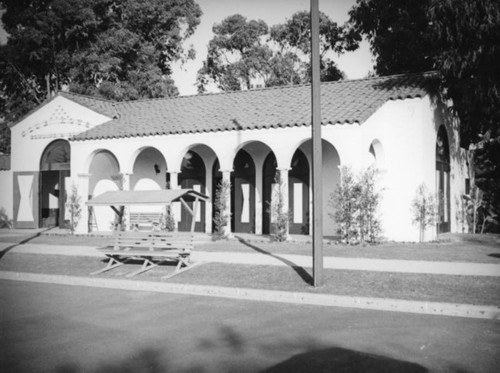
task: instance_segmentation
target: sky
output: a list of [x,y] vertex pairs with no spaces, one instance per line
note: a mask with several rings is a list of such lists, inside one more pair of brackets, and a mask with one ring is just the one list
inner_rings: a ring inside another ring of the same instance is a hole
[[[180,95],[191,95],[197,93],[196,84],[196,73],[202,66],[202,61],[206,58],[208,41],[213,37],[212,29],[213,23],[219,23],[225,18],[234,14],[241,14],[249,20],[254,19],[262,19],[270,26],[284,22],[292,16],[296,11],[310,10],[310,0],[196,0],[203,12],[200,23],[192,37],[186,41],[185,46],[193,45],[196,51],[196,59],[188,61],[183,65],[175,63],[172,76],[179,91]],[[340,68],[346,75],[348,79],[356,79],[365,77],[372,68],[373,63],[368,44],[365,40],[357,51],[346,53],[340,57],[334,56],[334,60]],[[348,12],[356,0],[319,0],[319,9],[340,25],[348,20]],[[5,32],[0,24],[0,42],[5,44],[6,38]]]

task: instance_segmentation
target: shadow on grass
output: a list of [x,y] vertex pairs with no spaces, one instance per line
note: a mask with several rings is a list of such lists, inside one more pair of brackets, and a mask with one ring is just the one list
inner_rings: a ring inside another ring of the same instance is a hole
[[10,251],[16,247],[20,245],[24,244],[38,237],[43,233],[49,230],[54,228],[55,227],[51,227],[46,229],[45,229],[35,233],[23,239],[19,242],[14,244],[7,247],[1,251],[0,252],[0,260]]
[[263,249],[248,242],[241,237],[235,236],[239,242],[248,247],[260,253],[265,255],[270,256],[282,262],[293,269],[300,277],[305,283],[309,285],[313,285],[313,279],[311,275],[302,267],[297,265],[291,261],[269,252]]

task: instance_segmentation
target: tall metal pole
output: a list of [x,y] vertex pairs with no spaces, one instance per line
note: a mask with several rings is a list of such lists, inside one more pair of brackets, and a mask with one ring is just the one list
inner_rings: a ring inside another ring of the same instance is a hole
[[319,9],[318,0],[311,0],[311,55],[312,77],[311,91],[312,107],[312,144],[313,152],[312,156],[313,164],[312,180],[313,188],[313,285],[316,287],[323,285],[323,211],[322,172],[322,151],[321,128],[320,91],[319,29]]

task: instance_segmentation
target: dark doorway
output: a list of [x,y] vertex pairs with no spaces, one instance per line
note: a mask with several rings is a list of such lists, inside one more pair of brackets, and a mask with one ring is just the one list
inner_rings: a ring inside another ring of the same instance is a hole
[[231,210],[232,214],[231,225],[232,232],[247,233],[255,233],[255,166],[252,157],[245,150],[240,150],[236,156],[233,165],[233,172],[231,180]]
[[292,159],[291,169],[289,172],[289,178],[288,182],[289,190],[289,215],[290,219],[289,232],[291,234],[309,234],[309,166],[307,158],[301,150],[296,150]]
[[436,189],[438,193],[438,216],[437,227],[438,233],[450,232],[450,159],[448,138],[445,127],[441,126],[438,132],[436,144]]
[[[206,176],[205,165],[201,157],[196,152],[188,151],[184,157],[182,162],[181,171],[178,178],[179,186],[184,189],[192,189],[204,194],[206,193]],[[195,232],[205,232],[205,202],[198,202],[197,220],[195,223]],[[179,231],[190,231],[193,217],[185,208],[181,208],[181,218],[178,225]],[[194,206],[194,202],[187,203],[192,210]]]
[[66,227],[65,214],[66,192],[66,178],[70,176],[70,145],[68,141],[64,140],[57,140],[49,144],[42,155],[40,164],[39,201],[40,227],[51,227],[55,226]]
[[272,198],[273,184],[275,183],[277,171],[277,163],[275,155],[271,152],[266,158],[264,163],[263,170],[263,224],[262,228],[263,230],[263,234],[269,234],[272,232],[271,221],[270,207]]

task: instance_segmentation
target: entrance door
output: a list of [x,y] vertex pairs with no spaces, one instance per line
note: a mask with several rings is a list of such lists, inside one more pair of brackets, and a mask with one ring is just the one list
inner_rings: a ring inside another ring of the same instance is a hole
[[43,153],[40,161],[39,212],[39,225],[42,227],[65,226],[66,179],[70,176],[70,146],[68,141],[64,140],[55,140],[47,146]]

